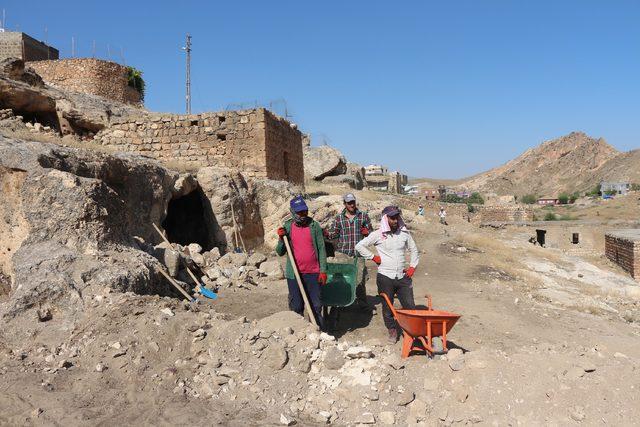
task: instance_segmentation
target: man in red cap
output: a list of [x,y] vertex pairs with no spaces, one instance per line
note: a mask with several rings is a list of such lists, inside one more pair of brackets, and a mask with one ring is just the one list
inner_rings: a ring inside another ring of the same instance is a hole
[[[358,243],[355,248],[362,257],[373,260],[378,265],[377,282],[378,292],[386,294],[393,305],[395,294],[404,309],[415,309],[415,304],[412,283],[412,277],[419,262],[419,252],[413,239],[401,217],[401,210],[396,206],[386,206],[382,212],[380,227]],[[389,342],[396,343],[398,336],[398,328],[390,309],[383,302],[383,320],[388,330]],[[409,268],[405,266],[405,253],[408,249],[410,256]],[[374,246],[379,254],[375,256],[367,247]]]

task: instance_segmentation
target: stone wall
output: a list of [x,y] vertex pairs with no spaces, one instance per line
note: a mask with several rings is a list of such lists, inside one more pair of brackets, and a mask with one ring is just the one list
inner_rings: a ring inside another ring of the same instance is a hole
[[58,50],[47,45],[33,38],[26,34],[19,32],[0,32],[0,61],[9,58],[18,58],[27,61],[35,61],[53,59],[58,59],[59,55]]
[[263,108],[258,109],[187,115],[157,114],[147,114],[116,121],[108,128],[96,134],[94,141],[103,145],[116,147],[120,151],[138,152],[157,159],[176,169],[196,169],[209,166],[229,168],[241,171],[248,177],[259,177],[277,180],[285,180],[295,184],[303,184],[304,174],[302,155],[302,134],[287,121],[274,115]]
[[134,89],[128,86],[127,68],[114,62],[91,58],[74,58],[58,60],[28,62],[27,65],[34,69],[46,83],[56,87],[76,92],[91,94],[120,102],[136,105],[141,103],[140,94]]
[[500,222],[508,222],[533,221],[533,208],[514,205],[503,206],[497,205],[473,205],[473,212],[469,212],[468,204],[460,203],[449,203],[430,200],[425,200],[423,205],[428,213],[437,214],[441,206],[444,207],[448,217],[454,216],[466,219],[469,218],[471,222],[477,223]]
[[633,230],[624,230],[608,232],[605,236],[605,254],[608,259],[622,267],[622,269],[630,273],[631,276],[637,280],[640,280],[640,228]]

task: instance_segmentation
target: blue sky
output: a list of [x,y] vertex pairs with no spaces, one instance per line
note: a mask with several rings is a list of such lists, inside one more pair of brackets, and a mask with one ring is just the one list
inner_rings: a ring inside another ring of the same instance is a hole
[[94,39],[97,57],[106,58],[109,44],[112,59],[142,69],[147,85],[147,108],[157,111],[184,112],[184,36],[189,31],[193,37],[193,111],[213,111],[239,105],[270,104],[277,113],[284,114],[284,101],[293,121],[314,138],[314,145],[325,141],[341,150],[349,159],[363,164],[381,163],[414,176],[448,178],[468,176],[499,165],[543,141],[577,130],[605,139],[619,150],[640,149],[640,1],[459,1],[455,2],[303,1],[183,2],[128,1],[84,1],[31,1],[0,1],[0,8],[6,9],[8,30],[22,30],[39,39],[45,38],[66,57],[71,56],[71,36],[75,37],[79,56],[91,56]]

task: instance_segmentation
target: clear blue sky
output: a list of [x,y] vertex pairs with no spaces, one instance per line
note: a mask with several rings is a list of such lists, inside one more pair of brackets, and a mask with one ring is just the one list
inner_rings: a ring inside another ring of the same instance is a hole
[[186,31],[193,35],[193,108],[196,112],[223,109],[233,104],[274,103],[275,112],[284,113],[283,98],[300,129],[313,135],[315,143],[325,140],[345,153],[349,159],[363,164],[380,163],[416,176],[451,178],[467,176],[498,165],[543,141],[577,130],[603,137],[620,151],[640,148],[640,1],[469,1],[447,2],[419,1],[251,1],[199,2],[121,1],[70,1],[0,2],[7,13],[7,28],[24,31],[42,40],[47,26],[49,43],[59,48],[63,57],[71,56],[71,36],[76,38],[80,56],[91,56],[94,39],[99,57],[106,57],[109,43],[113,59],[120,61],[121,47],[127,64],[142,69],[148,86],[147,107],[155,111],[184,112],[184,38]]

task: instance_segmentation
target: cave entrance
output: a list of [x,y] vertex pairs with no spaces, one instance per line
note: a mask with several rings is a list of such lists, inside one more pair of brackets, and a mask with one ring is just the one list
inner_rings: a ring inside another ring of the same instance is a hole
[[35,112],[14,110],[14,115],[21,116],[24,123],[30,123],[32,124],[39,123],[44,126],[48,126],[57,132],[60,132],[60,126],[57,115],[56,116],[55,112],[41,111]]
[[205,197],[201,189],[199,188],[186,195],[172,200],[168,204],[167,216],[161,225],[164,229],[170,242],[185,245],[192,243],[197,243],[202,246],[203,250],[208,251],[214,246],[211,241],[209,228],[203,200]]

